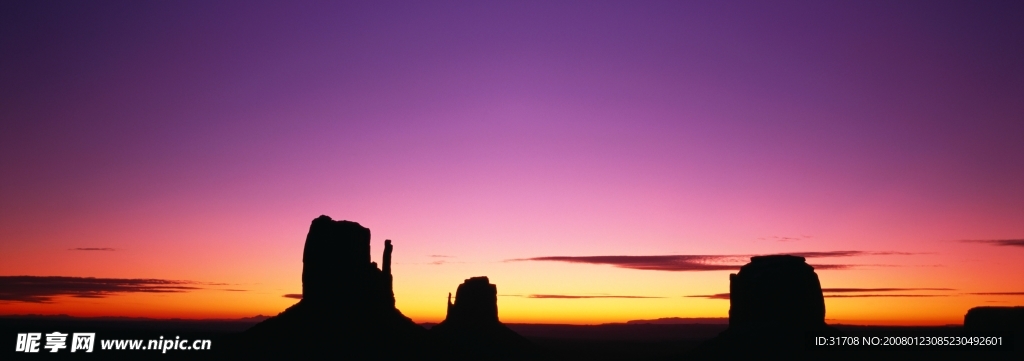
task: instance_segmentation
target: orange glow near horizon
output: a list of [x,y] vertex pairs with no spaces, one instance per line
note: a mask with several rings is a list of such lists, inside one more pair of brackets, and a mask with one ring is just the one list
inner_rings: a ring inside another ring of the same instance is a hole
[[[728,271],[678,272],[634,270],[607,266],[534,261],[497,260],[466,263],[463,256],[409,255],[404,243],[396,241],[394,272],[397,306],[407,316],[420,323],[441,321],[444,317],[446,298],[464,278],[486,274],[498,286],[500,319],[508,323],[600,324],[671,317],[728,317],[729,301],[688,296],[717,294],[728,291]],[[940,290],[913,290],[898,292],[859,292],[852,295],[872,294],[878,297],[829,297],[838,294],[826,292],[827,322],[833,324],[890,325],[936,325],[961,324],[967,309],[977,306],[1022,304],[1024,296],[970,294],[1012,290],[1013,281],[998,277],[1016,255],[967,243],[946,243],[960,249],[961,258],[923,254],[865,256],[859,263],[867,265],[843,270],[817,270],[823,288],[936,288]],[[160,272],[159,263],[138,262],[134,278],[160,278],[190,281],[200,289],[177,293],[126,293],[97,298],[56,296],[46,303],[0,301],[0,314],[63,314],[82,317],[120,316],[127,317],[200,319],[228,319],[277,314],[298,301],[282,295],[301,292],[301,240],[286,253],[292,254],[277,270],[262,266],[250,274],[232,272],[241,260],[229,261],[215,268],[237,277],[199,278],[197,269],[180,269],[181,277],[165,277],[174,272]],[[135,258],[131,251],[116,251],[88,253],[91,258],[75,257],[78,251],[68,251],[62,264],[69,270],[56,269],[55,274],[89,277],[112,277],[122,273],[111,261],[120,257]],[[10,276],[12,269],[54,269],[52,265],[23,263],[0,266]],[[557,295],[588,296],[594,298],[531,298],[530,295]],[[933,262],[955,262],[960,258],[962,265],[935,266]],[[992,261],[985,266],[970,259],[983,256]],[[77,262],[90,273],[71,272]],[[605,298],[601,296],[630,296],[647,298]],[[884,265],[901,261],[912,261],[903,265]],[[261,250],[249,249],[250,254],[261,254]],[[277,274],[274,279],[263,274]]]
[[120,279],[79,292],[56,284],[35,289],[0,288],[0,315],[25,314],[175,318],[236,318],[278,314],[297,301],[284,295],[301,293],[303,243],[312,219],[322,215],[358,222],[372,231],[372,259],[379,263],[385,238],[394,241],[394,290],[399,310],[419,323],[444,319],[447,294],[469,277],[486,276],[498,287],[500,317],[504,322],[592,324],[672,317],[727,317],[730,301],[697,297],[729,293],[729,273],[753,255],[803,253],[816,268],[822,287],[884,291],[826,294],[828,323],[892,325],[958,325],[971,307],[1024,305],[1024,65],[1022,2],[924,2],[902,2],[814,1],[808,7],[755,1],[740,5],[714,1],[555,1],[261,2],[227,0],[184,2],[1,2],[0,88],[0,281],[15,275]]

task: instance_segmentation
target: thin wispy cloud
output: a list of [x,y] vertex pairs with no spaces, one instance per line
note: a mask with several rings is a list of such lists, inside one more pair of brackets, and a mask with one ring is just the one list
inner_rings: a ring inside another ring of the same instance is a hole
[[996,239],[992,240],[962,240],[959,242],[970,243],[979,243],[993,245],[997,246],[1014,247],[1024,247],[1024,239]]
[[79,298],[103,298],[117,294],[132,293],[180,293],[204,289],[208,284],[191,281],[156,279],[127,279],[79,277],[45,276],[0,276],[0,301],[11,301],[37,303],[50,303],[55,296],[69,296]]
[[1024,292],[977,292],[975,293],[964,293],[967,295],[979,295],[1000,296],[1024,296]]
[[835,270],[848,269],[857,267],[870,266],[889,266],[887,265],[873,265],[851,264],[810,264],[814,269],[821,270]]
[[[738,270],[742,265],[746,264],[753,255],[671,255],[637,256],[616,255],[614,256],[554,256],[512,259],[506,261],[547,261],[573,263],[607,265],[623,268],[642,270],[671,271],[731,271]],[[829,252],[808,252],[788,253],[786,254],[808,258],[836,258],[887,255],[910,255],[914,253],[896,252],[837,251]],[[816,269],[845,269],[866,265],[852,264],[811,264]]]
[[887,292],[920,291],[955,291],[955,289],[945,288],[822,288],[823,293],[845,293],[868,292]]
[[431,265],[442,265],[451,264],[464,263],[466,262],[453,261],[446,258],[444,259],[439,259],[432,261],[426,263],[426,264]]
[[511,261],[549,261],[573,263],[610,265],[622,268],[645,270],[676,271],[703,271],[726,270],[737,270],[740,265],[735,264],[734,257],[722,256],[678,255],[668,255],[664,256],[584,256],[580,257],[568,256],[539,257],[523,259],[516,259]]
[[838,294],[836,295],[824,295],[825,298],[893,298],[916,298],[939,297],[948,297],[951,295],[942,295],[928,294],[924,295],[910,294],[856,294],[852,295],[844,294]]
[[730,298],[730,293],[719,293],[721,294],[703,295],[691,295],[685,296],[683,297],[694,298],[701,298],[714,299],[729,300]]
[[[955,289],[945,288],[823,288],[824,297],[829,298],[860,298],[883,297],[944,297],[950,295],[924,294],[920,295],[916,294],[877,294],[873,293],[861,294],[847,294],[850,293],[875,292],[898,292],[921,291],[955,291]],[[730,293],[718,293],[720,294],[702,295],[689,295],[683,297],[730,300]]]
[[826,252],[808,252],[786,253],[778,253],[780,254],[784,254],[804,257],[807,258],[817,258],[840,257],[880,256],[892,256],[894,255],[899,256],[918,255],[922,253],[902,252],[885,251],[881,252],[861,251],[830,251]]
[[114,248],[110,248],[102,247],[104,248],[96,247],[81,247],[77,248],[72,248],[68,250],[77,251],[115,251],[115,249]]
[[622,295],[569,295],[547,294],[531,294],[529,295],[503,295],[501,296],[521,297],[539,299],[655,299],[664,298],[666,297],[652,296],[644,296]]
[[777,236],[763,237],[757,238],[760,240],[770,240],[782,242],[787,242],[803,240],[813,238],[810,236],[802,235],[794,237],[782,236]]
[[300,301],[303,297],[303,294],[286,294],[282,297],[296,299],[300,299]]
[[[941,295],[929,294],[925,295],[909,294],[826,294],[822,297],[829,298],[904,298],[931,297],[947,297],[951,295]],[[725,294],[701,295],[689,295],[684,297],[713,299],[726,300],[730,299],[730,293],[723,293]]]

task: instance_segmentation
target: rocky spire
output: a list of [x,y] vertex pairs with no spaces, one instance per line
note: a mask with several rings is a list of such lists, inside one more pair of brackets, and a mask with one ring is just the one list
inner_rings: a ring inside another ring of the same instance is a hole
[[452,300],[452,295],[450,291],[448,294],[447,304],[446,315],[446,319],[451,315],[452,305],[453,307]]
[[385,240],[385,245],[384,252],[382,257],[382,261],[383,265],[382,268],[383,273],[389,276],[391,275],[391,256],[393,248],[390,240]]

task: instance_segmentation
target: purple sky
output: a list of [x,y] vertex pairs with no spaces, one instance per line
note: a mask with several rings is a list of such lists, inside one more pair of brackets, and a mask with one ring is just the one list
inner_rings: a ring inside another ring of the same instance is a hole
[[[673,2],[635,4],[584,2],[396,4],[326,2],[268,6],[239,3],[93,2],[22,6],[6,4],[3,47],[4,164],[18,187],[54,189],[70,177],[83,187],[102,187],[111,176],[158,186],[195,182],[224,183],[241,178],[301,173],[305,161],[362,173],[395,169],[380,175],[418,175],[421,166],[449,167],[446,178],[471,177],[490,166],[532,174],[558,172],[632,180],[660,178],[744,188],[765,184],[787,192],[830,191],[806,185],[845,182],[841,198],[861,196],[868,188],[891,184],[949,200],[969,198],[1003,188],[1020,196],[1024,102],[1024,50],[1019,5],[912,2],[839,5],[817,3],[720,3],[702,6]],[[866,189],[847,189],[850,182]]]
[[[723,2],[549,1],[383,2],[121,1],[52,2],[26,1],[0,4],[0,264],[0,273],[124,277],[166,277],[218,282],[238,279],[244,264],[295,263],[291,257],[310,220],[321,214],[362,222],[383,237],[408,236],[395,253],[454,255],[469,263],[550,256],[760,254],[803,251],[888,251],[938,254],[922,263],[948,263],[958,240],[1020,239],[1024,231],[1024,5],[1019,1]],[[37,261],[51,250],[85,247],[146,250],[148,262],[106,260],[123,271],[91,275],[90,264],[48,269]],[[166,244],[210,250],[183,262]],[[231,257],[240,247],[253,250],[223,268],[199,266]],[[521,294],[548,294],[558,290],[523,290]],[[473,275],[435,281],[445,285]],[[805,243],[770,241],[785,236]]]

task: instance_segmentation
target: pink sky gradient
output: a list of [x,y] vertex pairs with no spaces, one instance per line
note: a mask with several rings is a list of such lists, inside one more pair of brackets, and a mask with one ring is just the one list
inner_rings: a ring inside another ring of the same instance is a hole
[[[576,263],[508,260],[555,256],[744,255],[796,252],[858,251],[911,253],[821,259],[810,262],[856,264],[850,269],[818,271],[823,287],[950,288],[935,298],[828,298],[828,318],[846,323],[909,324],[957,323],[973,305],[1024,305],[1024,296],[964,294],[1024,291],[1024,247],[962,240],[1018,240],[1024,238],[1024,18],[1021,2],[888,2],[839,4],[816,2],[558,2],[317,2],[256,4],[251,2],[130,2],[4,3],[0,21],[0,275],[170,279],[227,284],[244,292],[208,290],[169,294],[125,294],[96,299],[59,297],[47,304],[0,301],[0,314],[26,313],[171,317],[238,317],[277,313],[297,300],[281,296],[301,292],[301,246],[310,221],[321,214],[359,222],[373,231],[373,260],[379,260],[384,238],[394,240],[397,307],[416,321],[438,321],[444,316],[445,296],[466,278],[487,275],[502,294],[615,295],[665,297],[548,299],[502,296],[499,307],[504,321],[592,323],[663,317],[725,317],[728,301],[683,297],[728,292],[728,271],[668,272]],[[73,248],[113,248],[109,251],[77,251]]]

